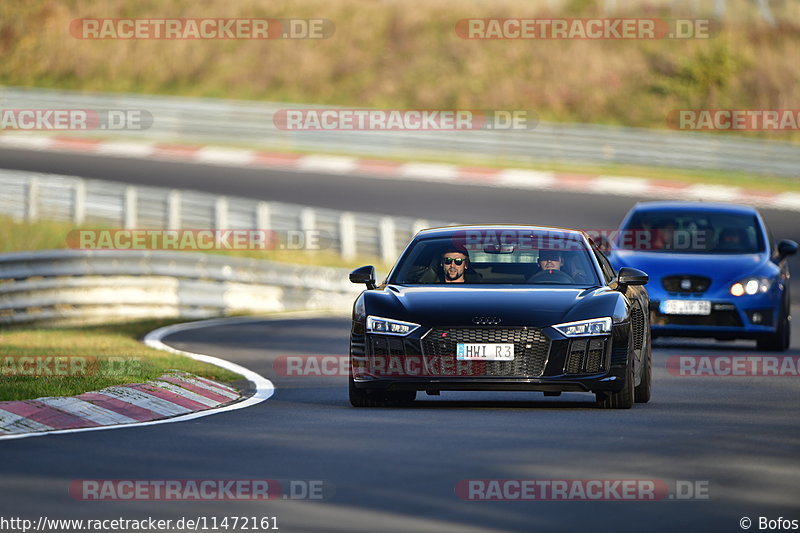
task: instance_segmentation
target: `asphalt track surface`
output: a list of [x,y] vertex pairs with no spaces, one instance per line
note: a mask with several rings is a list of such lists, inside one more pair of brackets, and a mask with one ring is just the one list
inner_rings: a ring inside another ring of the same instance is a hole
[[[650,403],[625,412],[593,409],[592,396],[574,393],[551,399],[536,393],[446,393],[439,397],[421,396],[414,407],[399,409],[353,409],[346,402],[346,377],[281,377],[273,365],[280,355],[347,354],[348,318],[333,316],[311,319],[252,320],[175,334],[164,341],[177,348],[218,356],[243,365],[271,379],[277,388],[273,397],[254,407],[182,423],[1,442],[0,516],[64,518],[277,516],[281,531],[571,531],[741,531],[740,518],[748,516],[757,530],[759,517],[799,519],[800,437],[796,413],[800,400],[799,377],[679,377],[666,372],[666,360],[673,355],[755,355],[754,343],[660,340],[655,345],[654,392]],[[524,222],[604,229],[614,227],[636,198],[402,182],[56,154],[0,151],[0,166],[186,188],[328,207],[472,222]],[[79,501],[68,495],[71,482],[82,479],[261,479],[325,481],[326,498],[318,501],[224,502],[183,502]],[[673,491],[680,480],[708,487],[708,499],[642,502],[628,501],[503,502],[463,501],[454,493],[457,482],[470,479],[643,479],[664,481]],[[797,238],[800,216],[790,211],[762,211],[777,238]],[[795,320],[791,355],[800,355],[800,330]],[[795,310],[800,291],[794,286]]]

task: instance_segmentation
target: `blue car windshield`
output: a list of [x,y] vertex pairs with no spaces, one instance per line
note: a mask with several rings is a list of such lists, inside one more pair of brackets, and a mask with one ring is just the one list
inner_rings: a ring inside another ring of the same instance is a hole
[[388,283],[405,285],[444,284],[456,286],[461,283],[489,285],[566,285],[595,286],[600,284],[590,251],[582,240],[573,234],[538,232],[506,232],[505,236],[499,232],[481,230],[480,235],[476,232],[455,237],[419,239],[411,245],[400,259]]
[[754,215],[723,212],[668,210],[636,212],[632,215],[623,229],[615,238],[616,247],[620,249],[669,253],[742,254],[759,253],[765,251],[765,240],[758,220]]

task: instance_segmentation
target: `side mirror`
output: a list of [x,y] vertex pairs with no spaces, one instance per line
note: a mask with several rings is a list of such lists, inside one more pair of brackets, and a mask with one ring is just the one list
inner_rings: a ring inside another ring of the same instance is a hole
[[620,288],[637,285],[645,285],[649,280],[649,276],[644,272],[638,269],[629,267],[623,267],[619,269],[617,281]]
[[777,248],[778,254],[775,262],[779,263],[784,260],[788,256],[796,254],[798,250],[798,245],[795,241],[789,240],[781,240],[778,244]]
[[349,275],[349,279],[352,283],[361,284],[366,284],[368,289],[376,289],[375,278],[375,268],[371,265],[360,267],[352,271]]

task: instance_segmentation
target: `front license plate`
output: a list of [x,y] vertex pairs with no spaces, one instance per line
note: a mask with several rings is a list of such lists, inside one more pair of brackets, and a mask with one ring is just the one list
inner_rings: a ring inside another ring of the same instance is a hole
[[457,360],[475,360],[498,361],[512,361],[514,358],[514,343],[505,344],[485,343],[457,343]]
[[711,302],[707,300],[664,300],[661,305],[661,310],[662,314],[673,315],[697,315],[706,316],[711,314]]

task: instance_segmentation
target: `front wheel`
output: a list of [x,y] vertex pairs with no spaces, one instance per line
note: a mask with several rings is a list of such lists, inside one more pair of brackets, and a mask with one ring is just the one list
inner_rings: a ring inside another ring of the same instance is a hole
[[785,351],[789,348],[791,340],[791,330],[790,317],[788,311],[784,311],[779,320],[779,323],[775,333],[766,338],[757,340],[757,349],[763,351]]
[[350,404],[354,407],[401,407],[410,405],[416,398],[416,391],[392,391],[388,392],[375,390],[362,389],[356,388],[353,377],[351,373],[349,376],[349,398]]
[[652,352],[651,341],[648,337],[648,341],[645,354],[642,371],[642,377],[639,385],[635,387],[635,402],[640,403],[646,403],[650,400],[652,383]]
[[635,401],[635,379],[632,346],[632,342],[629,341],[628,354],[628,358],[626,366],[624,387],[620,391],[612,393],[596,393],[596,404],[599,408],[606,409],[630,409],[633,405]]
[[376,396],[365,389],[360,389],[355,387],[353,376],[350,373],[349,378],[349,398],[350,404],[354,407],[377,407]]

